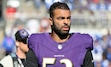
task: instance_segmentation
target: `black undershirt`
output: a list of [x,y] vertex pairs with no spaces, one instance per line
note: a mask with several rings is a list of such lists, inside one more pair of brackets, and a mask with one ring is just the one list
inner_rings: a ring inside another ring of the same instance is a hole
[[[40,66],[36,63],[38,63],[37,60],[37,59],[34,53],[30,48],[28,52],[26,55],[26,63],[25,67],[38,67]],[[93,57],[91,52],[92,51],[88,50],[85,56],[83,63],[84,64],[80,66],[82,67],[94,67]]]
[[23,65],[25,65],[26,61],[25,59],[19,59],[21,60]]

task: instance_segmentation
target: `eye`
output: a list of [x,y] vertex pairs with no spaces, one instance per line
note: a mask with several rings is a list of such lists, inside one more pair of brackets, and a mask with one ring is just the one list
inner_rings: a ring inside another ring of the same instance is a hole
[[65,19],[65,17],[59,17],[56,19],[61,20]]
[[65,19],[65,17],[61,17],[61,19]]
[[67,17],[67,19],[71,19],[71,17]]

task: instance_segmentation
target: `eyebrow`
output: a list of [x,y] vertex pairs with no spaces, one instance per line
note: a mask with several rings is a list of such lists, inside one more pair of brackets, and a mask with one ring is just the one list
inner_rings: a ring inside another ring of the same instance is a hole
[[[60,19],[65,19],[65,17],[61,16],[56,18],[58,19],[62,18]],[[66,16],[66,19],[70,19],[71,17],[72,16],[68,16],[67,18]]]

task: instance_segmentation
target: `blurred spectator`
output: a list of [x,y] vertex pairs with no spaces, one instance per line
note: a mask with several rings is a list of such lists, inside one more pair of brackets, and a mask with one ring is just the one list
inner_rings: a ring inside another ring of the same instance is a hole
[[5,55],[5,50],[2,46],[0,43],[0,61],[2,57],[3,58]]
[[111,61],[111,47],[108,47],[106,51],[106,58],[109,60],[107,61]]
[[3,58],[0,62],[0,64],[4,65],[2,66],[5,67],[24,67],[25,63],[25,61],[26,55],[25,55],[28,50],[27,39],[29,36],[29,34],[26,29],[22,29],[18,30],[15,34],[15,40],[16,52],[13,52]]
[[94,67],[102,67],[101,64],[101,62],[96,62]]
[[10,19],[15,17],[15,14],[17,10],[18,9],[10,6],[7,6],[5,14],[6,14],[6,18],[9,18]]
[[39,32],[40,24],[39,20],[35,18],[30,18],[32,19],[27,20],[26,24],[26,28],[29,30],[30,34],[34,33],[38,33]]
[[53,0],[44,0],[46,8],[48,8],[49,10],[50,5],[55,1]]
[[41,4],[42,6],[42,1],[40,0],[34,0],[34,5],[35,3],[36,8],[40,8]]
[[109,66],[109,62],[106,57],[106,55],[103,51],[102,58],[103,56],[102,64],[101,62],[102,67],[108,67]]
[[49,20],[47,18],[43,18],[42,20],[41,18],[40,27],[40,32],[48,32],[49,30],[49,26],[50,28],[49,24]]
[[111,62],[110,60],[109,65],[108,67],[111,67]]
[[107,30],[107,35],[106,36],[108,40],[108,46],[110,46],[111,48],[111,37],[110,30]]
[[104,51],[107,49],[108,45],[108,40],[106,35],[103,35],[102,39],[100,41],[102,42],[100,42],[102,47]]
[[2,46],[5,50],[6,54],[4,55],[7,55],[12,52],[14,51],[15,45],[14,39],[11,37],[11,34],[7,34],[4,38],[2,44]]
[[96,26],[96,18],[95,14],[92,10],[88,11],[90,12],[89,21],[91,26],[92,25],[93,27]]
[[102,60],[102,55],[103,51],[102,47],[99,42],[99,40],[95,40],[94,44],[93,55],[94,61],[99,62],[103,61]]

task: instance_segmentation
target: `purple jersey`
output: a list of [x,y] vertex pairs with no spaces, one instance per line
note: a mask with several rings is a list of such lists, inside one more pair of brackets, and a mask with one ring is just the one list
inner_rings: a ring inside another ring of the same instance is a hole
[[32,34],[29,39],[28,41],[29,47],[29,48],[33,49],[33,50],[35,54],[38,59],[38,64],[39,62],[40,67],[47,67],[45,66],[50,67],[74,67],[72,66],[77,67],[81,67],[81,66],[83,63],[84,58],[87,51],[87,49],[92,49],[93,47],[93,41],[92,37],[91,37],[87,34],[74,33],[67,41],[62,43],[58,43],[53,40],[49,34],[50,33],[44,33],[40,34]]

